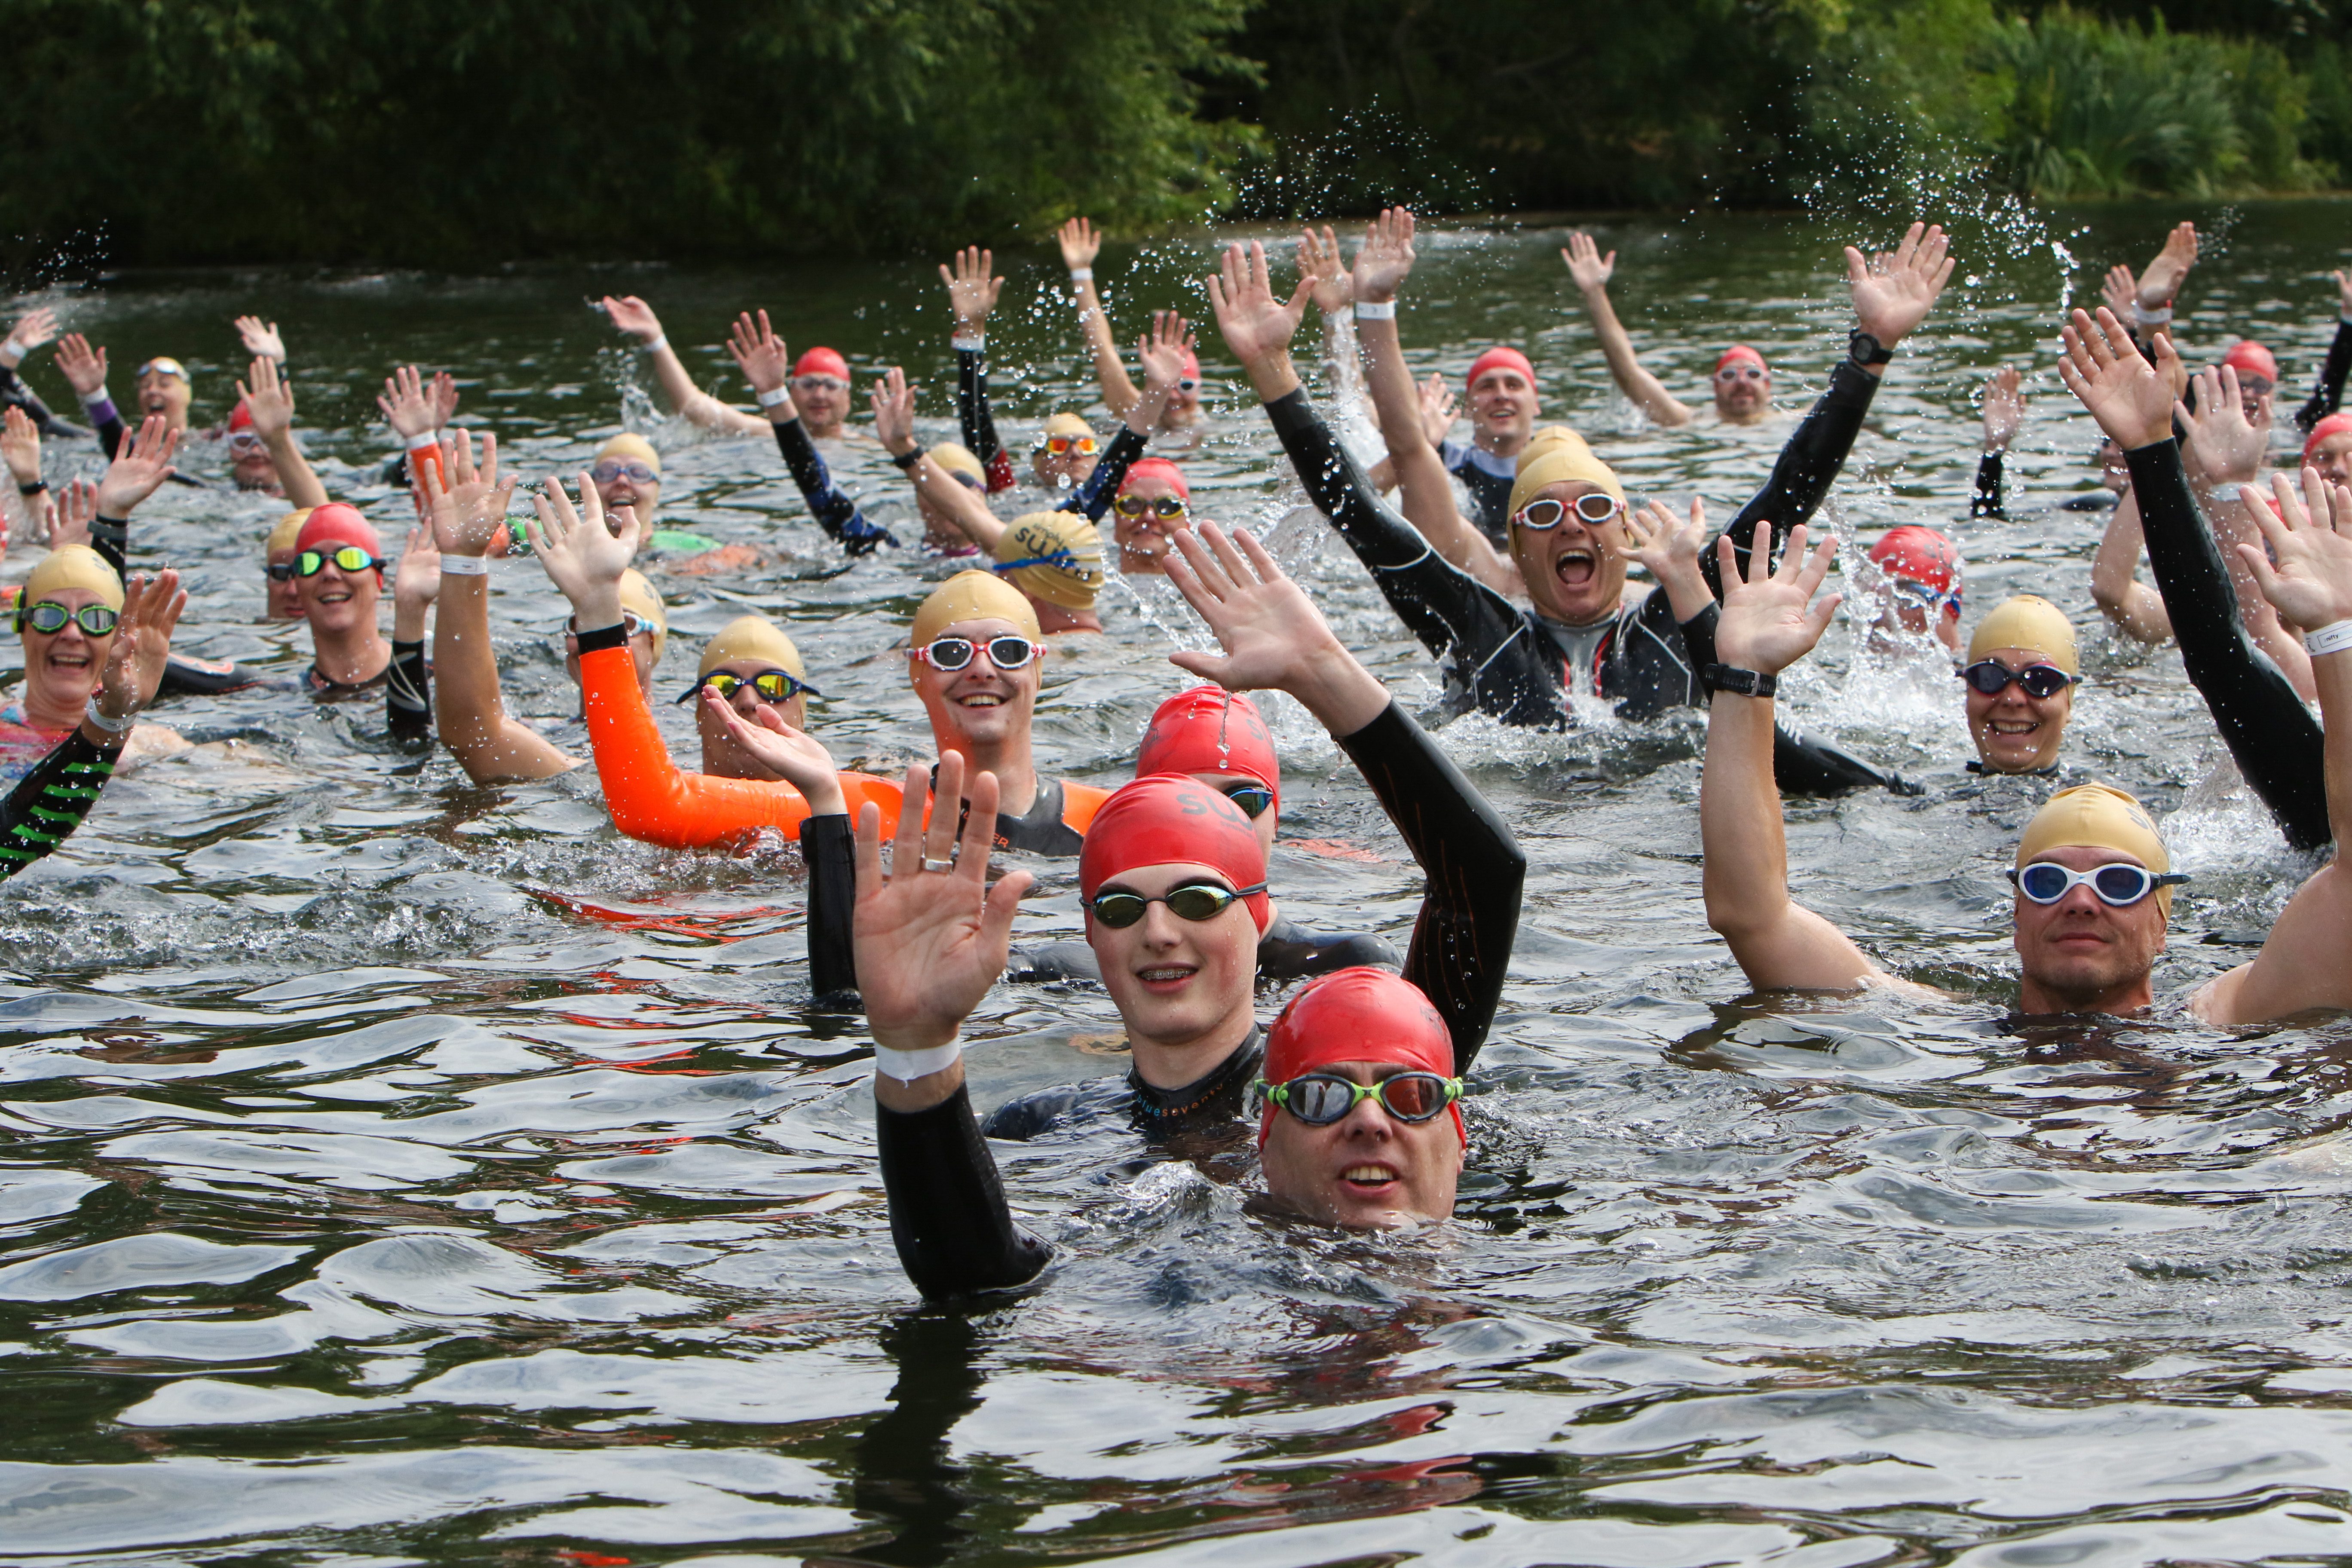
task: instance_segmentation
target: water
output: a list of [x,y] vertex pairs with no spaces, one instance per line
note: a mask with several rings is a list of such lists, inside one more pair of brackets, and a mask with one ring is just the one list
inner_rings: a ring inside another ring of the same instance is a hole
[[[1953,524],[1970,560],[1970,614],[2025,587],[2056,597],[2087,637],[2070,760],[2149,796],[2188,869],[2153,1016],[2087,1030],[2005,1026],[2013,978],[1999,868],[2040,787],[1964,781],[1958,695],[1933,668],[1859,658],[1844,627],[1790,686],[1800,720],[1927,782],[1929,793],[1790,805],[1796,889],[1907,973],[1959,989],[1954,1003],[1753,1000],[1702,919],[1692,721],[1536,737],[1466,721],[1445,742],[1517,828],[1533,861],[1512,984],[1468,1101],[1473,1149],[1457,1222],[1418,1237],[1339,1237],[1251,1214],[1246,1146],[1145,1166],[1124,1138],[1003,1152],[1009,1188],[1062,1258],[1034,1297],[972,1319],[919,1310],[887,1244],[856,1022],[807,1011],[797,853],[683,856],[615,837],[589,776],[488,789],[383,743],[380,707],[255,692],[167,707],[197,750],[118,780],[65,851],[1,888],[0,1343],[14,1414],[0,1439],[0,1561],[263,1564],[1150,1561],[1847,1564],[2306,1561],[2352,1554],[2348,1028],[2200,1029],[2176,998],[2243,952],[2306,869],[2234,787],[2177,659],[2109,643],[2086,595],[2097,518],[2021,509],[2010,524],[1966,524],[1977,384],[2000,358],[2030,366],[2031,423],[2010,468],[2029,504],[2085,486],[2093,434],[2050,373],[2051,310],[2179,214],[2106,209],[1971,217],[1948,303],[1897,365],[1832,508],[1846,525]],[[829,701],[818,729],[844,763],[897,764],[929,739],[893,647],[934,566],[891,557],[841,569],[763,441],[707,441],[651,418],[587,295],[644,292],[710,385],[725,312],[765,302],[793,341],[914,366],[940,434],[952,416],[944,303],[928,263],[761,272],[519,269],[490,278],[254,274],[123,278],[60,300],[117,367],[167,351],[196,369],[200,418],[226,413],[236,312],[284,323],[310,446],[333,490],[396,525],[371,392],[398,357],[447,367],[527,473],[576,466],[627,409],[668,453],[666,521],[772,552],[770,569],[724,579],[656,573],[676,609],[664,690],[683,685],[699,638],[749,605],[788,618]],[[1778,437],[1643,431],[1609,390],[1548,233],[1434,235],[1404,314],[1416,357],[1454,372],[1498,335],[1529,342],[1549,396],[1643,491],[1734,506],[1769,466]],[[1669,384],[1693,398],[1723,341],[1759,342],[1801,404],[1843,342],[1838,219],[1704,216],[1616,224],[1619,307]],[[2253,322],[2302,388],[2328,333],[2345,207],[2315,203],[2238,211],[2192,280],[2183,341],[2209,354]],[[1289,708],[1281,900],[1306,922],[1404,934],[1419,891],[1401,845],[1309,721]],[[1296,498],[1236,375],[1211,344],[1216,434],[1192,466],[1207,513],[1267,522],[1349,638],[1411,703],[1435,694],[1430,666]],[[1050,665],[1040,748],[1048,766],[1115,783],[1193,624],[1162,583],[1141,582]],[[136,539],[191,575],[190,648],[296,671],[307,642],[257,623],[265,502],[173,489],[141,511]],[[1100,994],[1002,987],[983,1005],[970,1060],[981,1100],[1123,1065]],[[1078,387],[1085,362],[1042,255],[1018,256],[994,337],[1003,412],[1018,433]],[[509,702],[580,746],[551,633],[564,611],[527,560],[495,574]],[[1205,270],[1187,242],[1104,262],[1125,331]],[[1076,931],[1071,868],[1047,864],[1022,933]],[[847,469],[873,495],[897,477],[867,449]]]

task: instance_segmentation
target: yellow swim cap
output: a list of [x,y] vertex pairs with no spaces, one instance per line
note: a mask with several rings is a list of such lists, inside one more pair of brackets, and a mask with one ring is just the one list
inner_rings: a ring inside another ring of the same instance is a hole
[[[2013,864],[2019,868],[2059,847],[2075,846],[2116,850],[2132,856],[2152,871],[2162,875],[2169,870],[2169,856],[2152,819],[2133,795],[2113,785],[2092,784],[2067,788],[2053,795],[2031,820],[2020,842]],[[2155,895],[2168,919],[2172,889],[2161,887]]]
[[1507,507],[1513,516],[1547,487],[1562,482],[1583,481],[1610,495],[1622,507],[1626,502],[1622,487],[1613,471],[1595,456],[1580,437],[1565,426],[1549,426],[1534,435],[1518,459],[1517,472]]
[[616,457],[642,461],[659,478],[662,471],[662,463],[658,452],[646,437],[633,433],[624,432],[610,438],[597,452],[597,460]]
[[776,623],[762,616],[752,614],[739,617],[720,629],[705,646],[698,667],[698,678],[706,677],[721,664],[740,661],[779,668],[805,683],[805,667],[793,641]]
[[2080,673],[2074,632],[2066,616],[2049,601],[2035,595],[2021,594],[1997,605],[1975,628],[1969,644],[1968,658],[1973,664],[1996,648],[2013,647],[2037,652],[2071,677]]
[[300,530],[310,515],[312,509],[305,508],[282,516],[268,532],[265,544],[266,554],[295,550]]
[[636,614],[651,626],[653,658],[657,667],[666,646],[667,631],[666,607],[659,595],[640,573],[633,568],[624,571],[619,583],[619,598],[623,608]]
[[1091,610],[1105,577],[1100,536],[1095,524],[1079,513],[1047,510],[1024,516],[1010,523],[994,550],[998,572],[1024,592],[1069,611]]
[[62,590],[81,589],[89,591],[106,606],[120,611],[124,602],[123,583],[105,559],[88,545],[66,545],[51,551],[26,578],[17,603],[28,607],[47,595]]
[[[1034,609],[1024,593],[991,573],[968,569],[943,582],[919,607],[910,630],[910,651],[927,646],[950,626],[971,621],[997,620],[1007,622],[1031,639],[1043,640]],[[910,672],[919,679],[920,667],[910,663]]]
[[1053,415],[1046,420],[1041,432],[1039,444],[1051,437],[1076,438],[1089,437],[1094,434],[1092,427],[1083,417],[1072,413],[1064,412]]
[[940,442],[929,449],[929,456],[941,468],[951,473],[966,475],[976,485],[984,489],[987,481],[985,468],[976,455],[958,442]]

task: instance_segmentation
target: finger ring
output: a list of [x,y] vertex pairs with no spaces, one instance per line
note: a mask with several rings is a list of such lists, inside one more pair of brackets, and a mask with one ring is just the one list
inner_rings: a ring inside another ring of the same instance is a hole
[[954,868],[956,861],[952,854],[944,858],[935,858],[926,855],[922,857],[919,865],[920,870],[926,872],[949,872]]

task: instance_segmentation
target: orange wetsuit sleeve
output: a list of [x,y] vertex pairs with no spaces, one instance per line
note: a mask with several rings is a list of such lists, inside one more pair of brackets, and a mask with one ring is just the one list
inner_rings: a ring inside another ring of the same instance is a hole
[[[734,844],[768,826],[793,834],[810,812],[800,792],[782,782],[728,778],[684,772],[672,761],[646,701],[627,647],[594,649],[580,657],[584,705],[598,773],[614,825],[632,837],[674,848],[696,848]],[[862,805],[869,799],[880,805],[887,820],[894,821],[899,791],[886,782],[856,773],[841,774],[853,824]]]

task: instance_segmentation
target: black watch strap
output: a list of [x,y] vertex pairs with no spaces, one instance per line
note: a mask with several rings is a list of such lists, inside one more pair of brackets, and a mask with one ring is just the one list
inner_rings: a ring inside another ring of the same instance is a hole
[[626,618],[609,626],[577,632],[576,637],[576,647],[580,654],[608,648],[625,647],[629,642]]
[[1777,676],[1717,663],[1706,666],[1701,674],[1702,684],[1710,691],[1723,691],[1753,698],[1772,698],[1777,691]]
[[1855,363],[1866,366],[1885,364],[1891,362],[1894,351],[1883,345],[1872,335],[1865,331],[1856,331],[1851,336],[1849,342],[1849,353]]
[[20,495],[29,497],[47,490],[49,487],[46,480],[37,479],[28,483],[19,483],[18,488]]
[[910,471],[923,456],[923,449],[919,447],[903,455],[894,455],[890,460],[903,471]]

